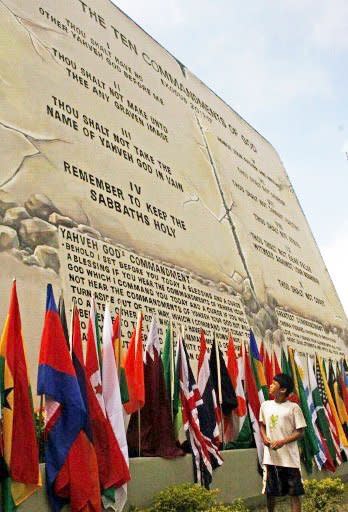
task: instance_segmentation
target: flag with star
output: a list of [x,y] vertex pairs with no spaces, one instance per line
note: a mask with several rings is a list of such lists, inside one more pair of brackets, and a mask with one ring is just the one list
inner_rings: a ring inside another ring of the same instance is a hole
[[13,282],[9,310],[1,338],[1,382],[4,456],[9,475],[2,483],[2,497],[4,510],[11,512],[36,491],[41,484],[37,443],[34,422],[30,389],[21,329],[21,321],[16,288],[16,282]]
[[317,356],[315,362],[315,373],[318,385],[319,392],[323,405],[326,417],[328,422],[332,440],[334,448],[334,453],[331,452],[335,463],[339,466],[342,462],[342,459],[340,447],[340,443],[338,431],[334,416],[333,415],[327,395],[327,391],[328,387],[325,381],[324,371],[322,367],[322,363]]

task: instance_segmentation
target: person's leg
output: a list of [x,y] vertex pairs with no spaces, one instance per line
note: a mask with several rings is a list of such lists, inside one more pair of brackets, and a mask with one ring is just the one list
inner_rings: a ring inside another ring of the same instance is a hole
[[290,497],[291,505],[291,512],[301,512],[301,500],[299,496],[292,496]]
[[267,495],[267,511],[270,512],[274,512],[275,508],[275,501],[276,501],[274,496]]

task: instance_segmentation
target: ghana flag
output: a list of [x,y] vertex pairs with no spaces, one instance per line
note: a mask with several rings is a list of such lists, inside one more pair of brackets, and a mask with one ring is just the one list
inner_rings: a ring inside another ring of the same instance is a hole
[[8,512],[13,510],[33,493],[41,484],[39,468],[38,449],[35,430],[30,389],[21,330],[21,321],[16,289],[16,284],[14,281],[12,288],[9,310],[1,338],[1,385],[3,428],[4,456],[9,475],[2,483],[2,492],[3,508]]

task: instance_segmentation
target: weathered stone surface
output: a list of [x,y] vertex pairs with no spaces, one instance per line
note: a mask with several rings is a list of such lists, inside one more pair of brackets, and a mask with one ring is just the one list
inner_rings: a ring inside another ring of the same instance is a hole
[[268,304],[270,308],[274,309],[278,306],[278,302],[277,301],[273,296],[271,293],[267,292],[266,295],[267,300],[267,304]]
[[23,256],[22,251],[16,248],[14,248],[10,251],[11,253],[17,260],[21,261],[23,260]]
[[23,220],[20,225],[19,231],[19,235],[22,245],[31,247],[33,249],[39,245],[49,245],[53,247],[58,247],[58,243],[57,228],[49,223],[41,219],[35,217],[35,218]]
[[40,266],[40,265],[37,259],[34,255],[31,255],[23,258],[23,263],[27,264],[25,265],[36,266]]
[[59,273],[59,269],[60,265],[59,259],[58,250],[52,247],[45,245],[40,245],[35,248],[34,255],[42,267],[49,268],[53,269],[56,273]]
[[257,320],[259,321],[265,331],[272,328],[272,320],[270,317],[270,316],[264,308],[261,308],[256,315]]
[[49,216],[48,221],[51,223],[55,225],[60,225],[71,228],[77,227],[77,223],[73,220],[70,218],[66,216],[64,216],[56,212],[54,212]]
[[3,251],[18,247],[19,246],[19,242],[17,234],[15,230],[10,227],[1,225],[0,228],[0,251]]
[[4,216],[3,223],[8,226],[12,227],[16,230],[19,226],[22,220],[30,218],[29,214],[25,208],[20,206],[16,206],[18,207],[9,208],[6,212]]
[[285,341],[284,337],[284,334],[282,330],[280,329],[278,329],[273,332],[273,342],[279,345],[283,345],[281,344]]
[[18,206],[17,204],[9,194],[3,190],[0,190],[0,214],[4,214],[9,208],[12,208]]
[[29,213],[33,216],[38,217],[42,219],[47,220],[52,213],[57,211],[57,209],[50,199],[46,195],[42,194],[32,194],[29,198],[25,203],[25,207]]
[[100,232],[90,226],[84,225],[85,224],[80,224],[79,223],[78,228],[79,231],[88,235],[99,240],[100,239],[102,239]]

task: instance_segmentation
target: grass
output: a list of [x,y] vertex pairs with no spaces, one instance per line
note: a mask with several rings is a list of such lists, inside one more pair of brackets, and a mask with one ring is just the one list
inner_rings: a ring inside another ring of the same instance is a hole
[[[285,499],[283,500],[279,500],[276,505],[276,512],[289,512],[290,510],[290,506],[289,499]],[[341,512],[348,512],[348,482],[346,483],[345,484],[345,492],[343,498],[343,503],[341,508],[340,509]],[[258,507],[253,509],[253,512],[267,512],[267,510],[266,506],[261,506],[263,507]]]

